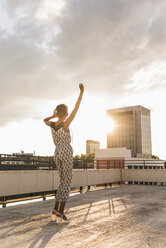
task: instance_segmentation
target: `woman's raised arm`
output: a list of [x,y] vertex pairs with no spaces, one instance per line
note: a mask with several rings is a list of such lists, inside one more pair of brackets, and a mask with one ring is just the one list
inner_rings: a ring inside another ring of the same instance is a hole
[[84,86],[83,84],[79,84],[80,92],[80,93],[74,108],[70,115],[64,123],[65,130],[66,128],[67,130],[73,120],[79,108],[82,98],[84,91]]

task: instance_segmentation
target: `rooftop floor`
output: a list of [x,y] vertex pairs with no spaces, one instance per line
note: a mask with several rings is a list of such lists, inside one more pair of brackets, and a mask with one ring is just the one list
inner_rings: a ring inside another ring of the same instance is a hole
[[85,193],[72,196],[69,199],[66,208],[66,214],[70,220],[69,223],[57,224],[51,221],[51,211],[54,205],[54,200],[51,200],[8,207],[4,209],[0,209],[0,248],[9,248],[13,247],[20,248],[50,248],[54,247],[59,248],[65,247],[80,248],[86,247],[97,248],[123,248],[145,248],[143,247],[157,248],[166,247],[166,187],[159,186],[123,185],[110,188],[91,191]]

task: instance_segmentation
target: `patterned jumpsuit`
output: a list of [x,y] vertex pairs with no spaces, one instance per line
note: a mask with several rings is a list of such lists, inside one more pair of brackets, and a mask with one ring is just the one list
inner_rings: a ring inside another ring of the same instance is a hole
[[63,126],[63,122],[61,122],[57,127],[54,122],[51,122],[51,128],[52,136],[54,143],[56,147],[54,155],[55,160],[59,173],[60,178],[60,182],[56,195],[56,200],[65,202],[68,198],[69,196],[70,186],[72,178],[73,160],[73,150],[70,144],[71,140],[70,131],[65,130]]

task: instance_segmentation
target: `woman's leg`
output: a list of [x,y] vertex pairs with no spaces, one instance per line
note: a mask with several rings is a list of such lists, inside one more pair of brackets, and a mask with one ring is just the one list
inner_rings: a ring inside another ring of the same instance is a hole
[[64,215],[64,211],[66,202],[64,201],[62,201],[60,205],[59,212],[60,214]]
[[67,220],[66,216],[64,214],[65,205],[67,200],[69,196],[70,188],[72,177],[73,159],[73,152],[71,147],[67,148],[68,152],[66,152],[66,148],[65,146],[65,151],[62,151],[61,158],[61,160],[57,161],[58,169],[59,170],[60,182],[56,195],[56,199],[59,203],[59,205],[57,202],[56,208],[58,204],[59,210],[57,211],[62,215],[65,220]]
[[54,210],[56,210],[58,213],[59,209],[59,205],[60,203],[57,199],[55,203]]
[[62,161],[58,159],[57,158],[56,163],[57,166],[60,179],[60,181],[56,194],[56,200],[54,210],[59,211],[60,202],[62,198],[62,195],[64,182],[63,178],[64,178],[63,174],[63,170]]
[[63,177],[62,194],[62,198],[61,198],[62,200],[60,204],[59,212],[63,215],[64,215],[64,211],[66,202],[69,196],[71,182],[72,180],[72,174],[73,160],[73,156],[71,160],[71,158],[67,160],[65,160],[62,162],[63,170],[64,168],[63,173]]

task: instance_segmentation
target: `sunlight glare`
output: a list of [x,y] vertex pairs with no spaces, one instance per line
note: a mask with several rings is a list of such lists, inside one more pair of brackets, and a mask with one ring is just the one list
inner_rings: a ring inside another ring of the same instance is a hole
[[106,117],[105,123],[105,127],[107,134],[110,133],[112,133],[115,127],[115,123],[113,119],[109,117]]

